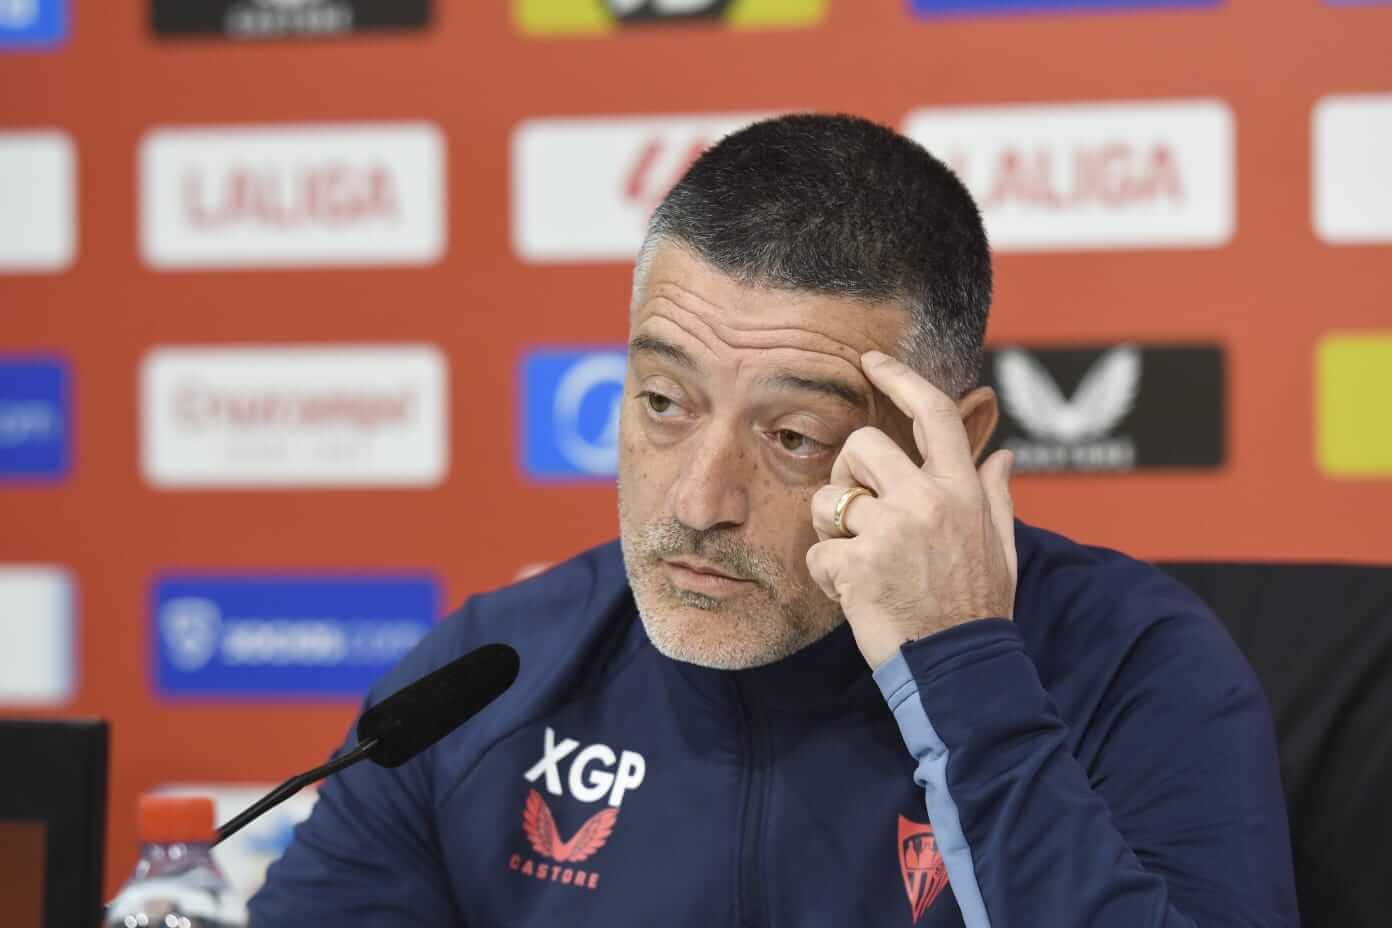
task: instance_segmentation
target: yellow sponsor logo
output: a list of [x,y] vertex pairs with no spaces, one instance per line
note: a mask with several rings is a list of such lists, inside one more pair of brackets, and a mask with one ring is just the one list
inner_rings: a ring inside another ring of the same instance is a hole
[[1325,474],[1349,477],[1392,476],[1392,336],[1391,332],[1329,336],[1322,341],[1317,352],[1317,449],[1320,468]]
[[546,34],[565,33],[602,33],[630,24],[674,23],[716,21],[737,28],[808,26],[820,20],[824,12],[827,0],[514,0],[517,21],[525,32]]

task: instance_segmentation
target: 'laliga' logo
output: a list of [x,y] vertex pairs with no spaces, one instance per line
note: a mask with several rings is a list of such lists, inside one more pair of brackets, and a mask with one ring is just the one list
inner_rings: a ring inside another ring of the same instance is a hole
[[[608,474],[617,471],[619,402],[627,366],[622,359],[611,355],[594,355],[579,361],[567,372],[558,385],[554,411],[558,443],[563,454],[579,469],[591,474]],[[582,428],[582,413],[589,412],[586,401],[602,389],[618,386],[618,391],[605,405],[602,429],[591,437]]]
[[222,619],[218,606],[207,598],[183,597],[171,600],[161,609],[159,620],[160,633],[167,647],[170,661],[178,670],[192,673],[207,666],[220,644]]

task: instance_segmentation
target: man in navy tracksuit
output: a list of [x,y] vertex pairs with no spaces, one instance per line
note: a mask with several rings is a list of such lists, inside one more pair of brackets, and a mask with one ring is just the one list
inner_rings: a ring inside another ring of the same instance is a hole
[[369,704],[483,643],[505,641],[521,655],[522,673],[509,691],[454,734],[395,771],[361,764],[335,777],[251,907],[255,928],[297,925],[578,925],[1281,926],[1297,924],[1289,846],[1269,715],[1256,680],[1220,626],[1194,597],[1151,567],[1013,521],[1007,451],[976,463],[997,421],[995,395],[975,384],[990,295],[990,261],[979,217],[961,183],[919,147],[888,130],[850,117],[792,116],[761,123],[724,139],[697,161],[654,214],[635,275],[629,366],[619,426],[620,542],[595,549],[521,584],[468,600],[370,693]]

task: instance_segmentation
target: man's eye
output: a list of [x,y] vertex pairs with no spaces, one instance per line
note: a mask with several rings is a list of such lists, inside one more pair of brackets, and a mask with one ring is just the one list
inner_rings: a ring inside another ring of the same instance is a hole
[[788,429],[780,429],[775,434],[775,438],[783,449],[798,456],[810,456],[826,448],[823,444],[801,433]]
[[666,413],[672,409],[675,405],[674,401],[669,397],[650,391],[645,391],[639,394],[639,397],[645,400],[647,405],[652,412],[660,415]]

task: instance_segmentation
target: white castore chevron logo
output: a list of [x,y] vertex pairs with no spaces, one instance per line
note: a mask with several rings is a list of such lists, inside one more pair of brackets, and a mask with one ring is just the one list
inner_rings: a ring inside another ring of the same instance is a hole
[[1123,344],[1104,353],[1088,371],[1070,399],[1065,399],[1055,380],[1039,361],[1022,349],[1005,349],[996,354],[995,369],[1002,404],[1006,412],[1034,437],[1072,444],[1098,438],[1116,427],[1133,408],[1140,383],[1141,361],[1139,349]]

